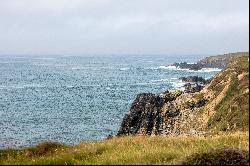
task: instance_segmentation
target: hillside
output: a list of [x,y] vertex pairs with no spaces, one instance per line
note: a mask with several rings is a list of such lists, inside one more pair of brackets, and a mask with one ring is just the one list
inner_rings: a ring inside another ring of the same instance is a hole
[[204,107],[204,116],[207,116],[208,119],[206,127],[210,130],[225,131],[237,130],[241,130],[245,131],[249,129],[249,83],[249,56],[237,56],[232,59],[225,69],[221,72],[213,79],[209,85],[202,90],[200,94],[211,101]]

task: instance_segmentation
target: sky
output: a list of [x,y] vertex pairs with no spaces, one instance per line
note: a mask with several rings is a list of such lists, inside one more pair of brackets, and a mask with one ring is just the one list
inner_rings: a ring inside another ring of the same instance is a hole
[[28,55],[49,54],[219,54],[232,52],[245,51],[249,50],[249,0],[0,0],[0,55],[7,54],[24,54]]

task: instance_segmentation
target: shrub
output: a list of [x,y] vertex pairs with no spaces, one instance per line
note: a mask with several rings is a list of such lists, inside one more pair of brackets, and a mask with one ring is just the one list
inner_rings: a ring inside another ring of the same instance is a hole
[[218,149],[214,149],[207,152],[200,153],[196,153],[186,158],[186,160],[181,164],[188,165],[249,165],[249,156],[248,152],[243,150],[230,148],[222,148]]
[[54,152],[56,149],[61,148],[66,146],[58,143],[52,142],[43,142],[45,143],[41,143],[33,147],[28,148],[24,150],[25,154],[25,155],[30,156],[42,156],[47,154],[50,153]]

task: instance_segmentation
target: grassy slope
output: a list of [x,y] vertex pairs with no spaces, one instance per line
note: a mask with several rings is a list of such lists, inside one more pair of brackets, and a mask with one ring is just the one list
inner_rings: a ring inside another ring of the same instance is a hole
[[214,79],[209,87],[215,94],[215,96],[219,94],[222,89],[220,82],[227,80],[230,80],[228,88],[223,98],[214,108],[215,114],[209,119],[208,124],[209,128],[215,131],[221,131],[244,130],[248,130],[249,118],[249,64],[248,60],[249,56],[240,56],[232,59],[231,63],[229,63],[225,70],[221,72],[219,76]]
[[74,146],[69,147],[43,143],[35,147],[18,150],[7,149],[5,150],[0,150],[0,164],[177,164],[184,160],[188,156],[195,153],[206,152],[214,148],[228,147],[235,148],[239,148],[247,151],[249,147],[249,142],[248,140],[249,136],[247,132],[237,132],[237,133],[225,135],[218,135],[211,137],[185,137],[187,136],[169,137],[157,136],[153,137],[145,136],[123,137],[94,142],[87,142]]

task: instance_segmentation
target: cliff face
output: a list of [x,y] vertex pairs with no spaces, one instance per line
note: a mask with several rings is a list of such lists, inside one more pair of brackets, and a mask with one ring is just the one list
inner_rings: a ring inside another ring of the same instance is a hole
[[248,73],[249,65],[248,55],[235,54],[228,63],[225,69],[216,75],[201,91],[194,93],[186,93],[181,91],[171,92],[166,91],[166,92],[160,94],[144,93],[138,95],[132,104],[128,114],[126,114],[117,135],[164,135],[178,135],[182,134],[191,135],[198,135],[213,131],[242,130],[248,130],[249,105],[248,101],[249,97],[249,71]]
[[[193,94],[185,94],[179,90],[174,93],[166,92],[161,94],[157,94],[147,93],[139,94],[134,101],[130,109],[129,114],[126,114],[124,118],[120,129],[117,135],[128,135],[132,134],[147,135],[162,135],[160,134],[170,135],[172,134],[177,135],[186,133],[187,134],[197,134],[202,133],[197,130],[198,126],[194,125],[196,120],[195,117],[197,113],[195,110],[198,108],[203,106],[206,102],[206,100],[202,98],[200,99],[192,100]],[[190,124],[190,122],[194,124],[192,127]]]

